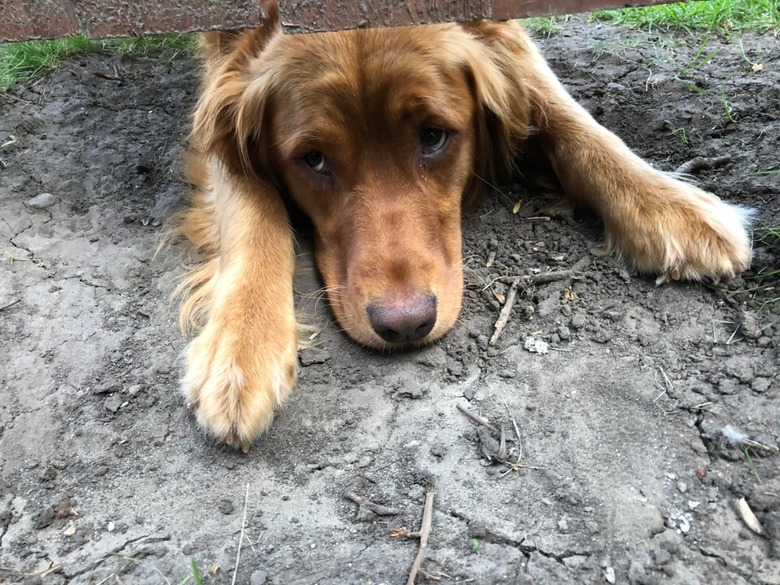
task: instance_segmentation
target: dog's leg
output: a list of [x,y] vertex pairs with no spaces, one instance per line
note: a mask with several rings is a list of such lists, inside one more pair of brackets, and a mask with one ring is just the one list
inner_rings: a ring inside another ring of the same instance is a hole
[[749,210],[727,203],[687,182],[655,169],[632,152],[620,139],[600,125],[567,93],[527,35],[516,26],[504,28],[513,31],[516,42],[501,44],[500,51],[512,50],[515,54],[514,64],[521,69],[524,77],[534,89],[532,93],[539,132],[536,138],[556,173],[569,199],[590,206],[603,218],[609,247],[640,272],[659,274],[658,283],[670,280],[732,277],[749,267],[751,244],[746,228],[751,214]]
[[296,378],[297,339],[292,284],[294,265],[293,237],[284,205],[271,186],[257,185],[251,188],[238,186],[223,177],[215,165],[212,183],[205,195],[212,208],[216,249],[215,268],[208,281],[201,284],[208,293],[205,297],[206,324],[187,350],[187,371],[182,384],[184,393],[200,424],[213,436],[246,452],[256,436],[271,424],[274,410],[291,390]]

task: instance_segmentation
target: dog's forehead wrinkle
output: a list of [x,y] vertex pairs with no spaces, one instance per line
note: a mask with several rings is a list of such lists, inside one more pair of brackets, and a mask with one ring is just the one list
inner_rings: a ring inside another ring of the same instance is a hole
[[[346,120],[360,120],[359,126],[376,125],[378,116],[387,115],[388,111],[372,111],[379,106],[391,106],[396,115],[425,112],[445,117],[459,111],[454,102],[463,98],[459,85],[466,85],[459,58],[449,49],[435,48],[430,35],[442,37],[442,43],[452,44],[451,36],[455,30],[462,43],[472,37],[458,28],[446,25],[428,30],[424,36],[415,29],[380,29],[379,34],[358,30],[342,34],[325,34],[287,37],[290,50],[282,59],[274,60],[280,66],[276,76],[281,91],[290,102],[306,109],[309,104],[314,115],[322,115],[322,107],[329,112],[340,111]],[[273,49],[287,49],[279,43]]]

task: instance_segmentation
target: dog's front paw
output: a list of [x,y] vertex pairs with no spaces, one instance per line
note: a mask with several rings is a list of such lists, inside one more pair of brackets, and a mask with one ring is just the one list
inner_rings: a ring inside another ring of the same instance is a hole
[[752,213],[749,209],[730,204],[689,184],[674,180],[663,186],[662,191],[646,201],[633,212],[631,220],[610,234],[610,244],[640,272],[658,274],[657,284],[681,279],[697,281],[707,277],[717,280],[734,277],[749,267],[752,249],[748,226]]
[[216,438],[246,453],[256,437],[270,426],[276,409],[291,390],[296,380],[296,362],[297,348],[295,333],[279,336],[262,338],[238,335],[217,323],[210,322],[186,350],[187,371],[181,385],[189,407],[195,414],[200,425]]

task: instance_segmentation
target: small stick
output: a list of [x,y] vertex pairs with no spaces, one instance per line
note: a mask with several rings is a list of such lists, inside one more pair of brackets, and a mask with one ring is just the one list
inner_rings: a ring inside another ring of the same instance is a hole
[[515,281],[521,282],[525,285],[538,284],[546,284],[561,280],[565,280],[576,276],[576,270],[572,269],[570,270],[550,271],[533,275],[515,276],[501,276],[496,279],[496,281],[504,283],[512,282],[513,285]]
[[495,325],[495,331],[489,342],[490,345],[494,345],[507,324],[516,299],[520,279],[518,276],[512,283],[507,296],[506,301],[500,312],[498,319]]
[[240,536],[233,575],[231,585],[235,585],[236,581],[239,564],[242,545],[244,537],[246,523],[250,485],[247,482],[244,508],[243,512]]
[[522,438],[520,432],[519,427],[516,421],[510,410],[508,405],[505,400],[504,404],[513,424],[513,425],[517,440],[517,445],[519,449],[518,460],[520,462],[523,458],[523,451]]
[[433,502],[434,492],[430,491],[426,493],[426,497],[421,527],[419,534],[420,544],[419,549],[411,569],[407,585],[414,585],[415,579],[420,567],[426,551],[428,539],[431,531],[432,525]]
[[390,507],[375,503],[352,492],[345,492],[344,496],[362,507],[363,507],[380,516],[398,515],[401,511],[399,509]]
[[21,299],[17,299],[5,305],[0,307],[0,311],[2,311],[8,309],[21,302]]
[[723,166],[731,161],[731,157],[727,155],[716,157],[696,157],[680,165],[675,171],[675,173],[682,174],[692,174],[704,170],[709,170]]
[[499,448],[498,452],[495,457],[498,461],[503,462],[507,460],[506,434],[506,430],[503,424],[500,429],[500,439]]
[[474,423],[479,425],[484,426],[493,431],[497,431],[497,429],[492,425],[488,419],[482,416],[476,414],[470,411],[464,406],[461,404],[457,404],[457,408],[468,418]]

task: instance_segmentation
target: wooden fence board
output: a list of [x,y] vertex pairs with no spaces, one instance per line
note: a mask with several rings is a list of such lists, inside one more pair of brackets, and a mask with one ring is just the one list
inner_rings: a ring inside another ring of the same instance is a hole
[[[91,38],[100,38],[220,29],[236,29],[253,27],[262,22],[258,0],[0,0],[0,41],[52,38],[82,33]],[[585,12],[600,9],[667,3],[673,0],[381,0],[283,0],[280,4],[282,19],[288,30],[296,32],[324,32],[350,28],[392,26],[451,21],[463,21],[485,18],[500,20],[533,16]]]

